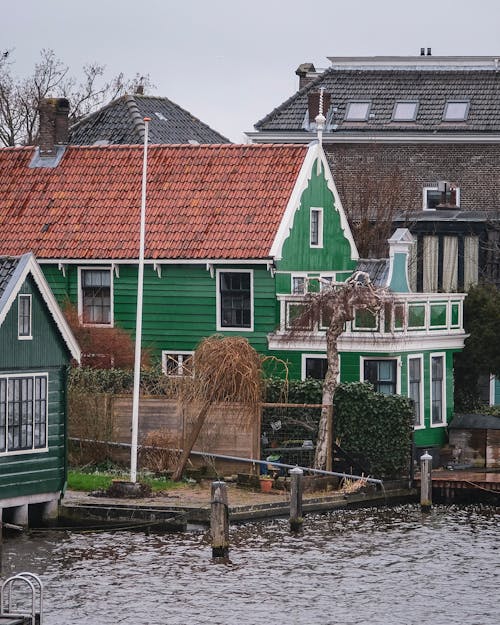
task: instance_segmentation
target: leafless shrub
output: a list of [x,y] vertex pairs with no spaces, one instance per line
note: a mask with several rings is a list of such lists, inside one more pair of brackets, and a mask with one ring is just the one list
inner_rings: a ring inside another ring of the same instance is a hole
[[170,432],[163,430],[156,430],[148,433],[143,440],[140,451],[140,456],[141,464],[151,470],[158,474],[171,470],[177,464],[180,454],[178,450],[179,442]]

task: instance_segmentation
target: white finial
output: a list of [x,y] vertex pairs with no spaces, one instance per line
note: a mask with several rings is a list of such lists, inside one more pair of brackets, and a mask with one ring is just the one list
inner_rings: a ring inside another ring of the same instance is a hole
[[323,113],[323,95],[324,87],[321,87],[320,91],[319,106],[319,112],[315,119],[317,132],[318,136],[318,142],[322,145],[322,137],[323,131],[325,127],[326,119]]

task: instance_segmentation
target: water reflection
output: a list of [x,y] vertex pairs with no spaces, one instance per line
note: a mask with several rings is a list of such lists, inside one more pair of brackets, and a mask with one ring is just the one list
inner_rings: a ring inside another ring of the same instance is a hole
[[441,507],[424,516],[415,505],[395,508],[340,511],[326,515],[307,516],[302,535],[289,535],[287,520],[243,524],[231,528],[231,565],[213,565],[210,560],[211,548],[206,530],[182,535],[146,535],[138,533],[71,533],[49,532],[4,541],[2,576],[28,569],[42,576],[46,590],[45,612],[47,625],[149,624],[154,625],[255,625],[275,623],[322,625],[411,625],[428,621],[438,625],[496,625],[500,622],[496,598],[499,581],[498,558],[498,510],[484,507]]

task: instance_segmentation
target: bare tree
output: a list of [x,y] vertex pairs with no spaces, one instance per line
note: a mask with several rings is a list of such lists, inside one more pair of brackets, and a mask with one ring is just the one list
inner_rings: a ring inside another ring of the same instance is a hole
[[144,87],[152,87],[149,77],[136,75],[133,79],[125,79],[123,72],[110,79],[105,79],[105,66],[98,63],[89,63],[82,68],[82,76],[78,79],[70,74],[69,67],[56,57],[55,52],[50,49],[43,49],[40,54],[40,61],[35,64],[32,74],[24,78],[15,77],[13,70],[12,51],[8,50],[0,54],[0,143],[5,146],[30,145],[35,142],[38,129],[38,109],[40,101],[46,97],[66,97],[70,103],[70,123],[74,123],[107,102],[127,92],[135,89],[139,83]]
[[305,297],[302,311],[293,321],[291,335],[304,332],[304,328],[326,327],[327,369],[323,385],[321,418],[319,422],[314,464],[315,468],[331,470],[331,453],[333,414],[333,402],[339,374],[339,361],[338,340],[345,328],[345,323],[354,319],[357,310],[368,310],[374,314],[378,312],[387,296],[386,289],[375,288],[366,272],[356,271],[346,282],[334,284],[326,281],[318,292],[309,292]]

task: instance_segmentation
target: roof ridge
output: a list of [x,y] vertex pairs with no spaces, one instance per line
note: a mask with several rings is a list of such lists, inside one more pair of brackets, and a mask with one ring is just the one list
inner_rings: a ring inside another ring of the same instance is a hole
[[140,113],[136,102],[133,95],[129,95],[127,94],[124,99],[133,124],[133,129],[139,136],[141,142],[144,142],[145,134],[145,123]]

